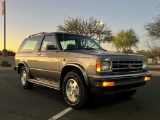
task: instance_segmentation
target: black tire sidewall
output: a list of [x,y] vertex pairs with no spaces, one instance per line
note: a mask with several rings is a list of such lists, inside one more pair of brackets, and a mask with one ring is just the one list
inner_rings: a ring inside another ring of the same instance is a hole
[[[29,75],[26,69],[26,67],[22,67],[20,71],[20,82],[22,87],[27,89],[32,87],[33,85],[32,84],[34,83],[31,83],[28,81],[29,77]],[[22,71],[25,71],[27,75],[26,78],[27,76],[27,80],[26,80],[24,85],[21,80]]]
[[[86,88],[84,85],[84,83],[81,77],[78,73],[77,71],[72,71],[68,73],[67,73],[65,77],[64,78],[63,84],[62,87],[64,97],[69,106],[71,106],[71,107],[79,109],[80,108],[84,105],[87,99],[87,95]],[[69,99],[66,92],[66,87],[67,81],[71,78],[73,78],[77,83],[79,87],[79,98],[74,102],[69,100]]]

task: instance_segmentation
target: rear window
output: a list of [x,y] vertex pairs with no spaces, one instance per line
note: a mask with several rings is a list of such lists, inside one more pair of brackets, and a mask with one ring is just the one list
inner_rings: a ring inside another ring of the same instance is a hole
[[34,38],[29,38],[24,41],[21,46],[19,50],[19,52],[33,52],[37,44],[39,39],[41,38],[39,37],[32,37]]

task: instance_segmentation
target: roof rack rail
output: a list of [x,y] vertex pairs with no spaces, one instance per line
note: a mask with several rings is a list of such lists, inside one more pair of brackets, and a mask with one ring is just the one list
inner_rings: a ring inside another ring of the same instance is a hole
[[39,33],[38,33],[28,36],[31,37],[39,35],[46,34],[48,32],[41,32]]

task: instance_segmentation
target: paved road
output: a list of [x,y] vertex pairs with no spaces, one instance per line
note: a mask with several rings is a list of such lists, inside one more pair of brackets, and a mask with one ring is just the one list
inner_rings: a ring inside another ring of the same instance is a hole
[[[26,90],[22,88],[19,83],[18,76],[15,71],[12,70],[12,68],[0,68],[0,120],[47,120],[51,118],[67,108],[68,107],[63,98],[62,93],[55,90],[36,85],[30,90]],[[88,107],[82,110],[72,110],[61,117],[57,120],[144,120],[142,119],[149,120],[160,120],[160,93],[159,95],[160,87],[160,74],[156,71],[160,70],[160,66],[150,66],[150,70],[152,73],[152,80],[148,83],[146,87],[139,89],[133,97],[126,100],[117,99],[111,95],[101,95],[93,96],[93,100],[89,103]]]

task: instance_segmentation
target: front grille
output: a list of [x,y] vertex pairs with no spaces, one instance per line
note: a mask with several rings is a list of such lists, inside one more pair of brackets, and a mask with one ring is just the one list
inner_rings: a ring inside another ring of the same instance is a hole
[[135,72],[142,71],[143,63],[142,61],[112,61],[112,72],[117,73],[118,72],[122,73],[131,72]]

